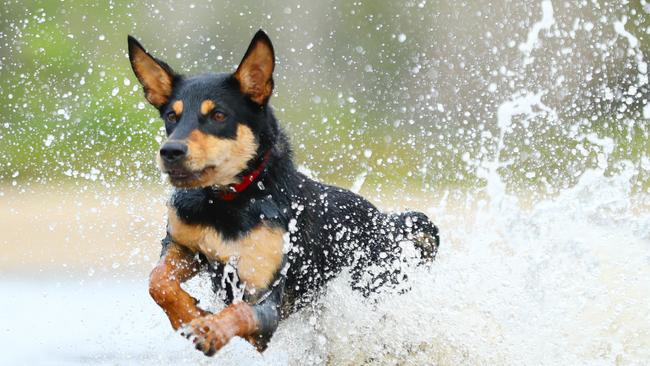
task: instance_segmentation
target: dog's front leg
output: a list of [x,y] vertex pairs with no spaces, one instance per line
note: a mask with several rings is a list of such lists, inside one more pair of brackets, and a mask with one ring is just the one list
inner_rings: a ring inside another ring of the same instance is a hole
[[187,249],[173,242],[169,242],[159,262],[151,273],[150,277],[149,292],[158,305],[162,307],[169,319],[173,328],[176,329],[196,318],[204,316],[209,313],[197,307],[198,301],[181,288],[181,283],[185,282],[196,275],[200,268],[199,262],[195,258],[194,254]]
[[280,307],[284,290],[284,280],[282,277],[274,286],[268,296],[263,300],[255,304],[250,304],[246,302],[240,302],[230,305],[219,313],[208,315],[195,319],[184,329],[183,333],[188,339],[192,339],[197,349],[209,356],[213,355],[224,346],[235,336],[244,338],[255,346],[260,352],[265,350],[268,342],[277,328],[280,317]]

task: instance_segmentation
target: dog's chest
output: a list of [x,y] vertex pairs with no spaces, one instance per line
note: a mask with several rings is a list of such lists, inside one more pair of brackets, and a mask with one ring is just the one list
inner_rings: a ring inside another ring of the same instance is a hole
[[268,226],[263,222],[253,228],[246,234],[235,240],[227,240],[214,228],[202,225],[187,224],[178,217],[175,210],[170,208],[169,213],[168,229],[173,241],[195,252],[203,253],[209,260],[235,266],[240,280],[244,282],[247,288],[264,289],[270,285],[282,264],[284,243],[284,232],[281,228]]

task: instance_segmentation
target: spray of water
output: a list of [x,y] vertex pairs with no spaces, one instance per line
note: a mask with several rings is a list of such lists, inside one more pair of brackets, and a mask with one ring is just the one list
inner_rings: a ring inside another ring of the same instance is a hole
[[434,267],[414,269],[410,276],[412,290],[406,294],[383,294],[374,303],[350,291],[343,277],[333,283],[317,311],[299,313],[282,326],[267,357],[287,352],[292,363],[299,364],[305,361],[337,365],[380,364],[492,365],[496,364],[575,365],[639,364],[650,359],[650,330],[647,326],[650,314],[650,256],[650,214],[640,209],[629,183],[636,170],[630,162],[620,162],[618,175],[606,178],[605,167],[613,146],[611,139],[594,136],[579,136],[600,147],[597,168],[584,172],[576,185],[553,198],[543,200],[528,208],[521,208],[516,197],[507,193],[497,169],[508,163],[500,161],[499,152],[515,115],[523,115],[525,121],[541,113],[547,118],[557,118],[556,114],[541,102],[542,93],[520,93],[501,105],[497,113],[500,135],[495,159],[480,163],[480,175],[487,180],[485,191],[487,199],[479,202],[470,222],[466,210],[450,210],[446,201],[430,208],[430,214],[443,222],[445,244]]

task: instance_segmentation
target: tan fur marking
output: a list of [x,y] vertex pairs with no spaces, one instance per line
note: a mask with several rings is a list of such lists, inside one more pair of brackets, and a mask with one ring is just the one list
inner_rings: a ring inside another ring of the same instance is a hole
[[157,265],[152,271],[150,277],[149,292],[154,299],[163,309],[167,315],[174,329],[178,329],[181,325],[189,323],[193,319],[208,314],[197,306],[197,301],[181,288],[180,284],[188,280],[198,273],[199,269],[199,265],[194,259],[193,253],[185,248],[180,246],[175,243],[170,243],[165,253],[161,258]]
[[173,208],[169,208],[168,212],[169,216],[168,228],[174,242],[184,246],[195,252],[202,253],[211,260],[223,263],[234,263],[241,281],[245,282],[247,291],[266,289],[270,285],[282,262],[284,245],[283,236],[284,232],[281,228],[271,227],[261,224],[252,229],[247,235],[235,240],[225,240],[214,228],[197,225],[189,225],[180,220]]
[[174,112],[177,115],[181,115],[183,111],[183,101],[181,100],[177,100],[172,104],[172,108]]
[[212,111],[215,107],[215,103],[211,100],[204,100],[201,104],[200,109],[200,113],[204,116],[208,115],[208,113]]
[[139,48],[135,48],[132,55],[132,64],[136,75],[141,84],[145,87],[146,99],[153,105],[158,107],[166,103],[172,91],[172,78],[154,59]]
[[[185,164],[188,169],[196,172],[203,171],[199,178],[187,184],[186,188],[195,187],[202,187],[215,185],[224,186],[238,182],[237,175],[246,169],[248,161],[254,157],[258,146],[254,135],[250,128],[240,123],[237,129],[237,136],[235,140],[229,139],[223,139],[203,133],[197,130],[193,131],[188,138],[188,156]],[[159,164],[163,168],[159,158]]]

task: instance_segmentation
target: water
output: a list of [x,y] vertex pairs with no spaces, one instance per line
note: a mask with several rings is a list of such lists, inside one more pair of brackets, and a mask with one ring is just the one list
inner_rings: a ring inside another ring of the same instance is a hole
[[[401,295],[386,293],[367,300],[350,290],[343,276],[333,282],[319,304],[284,320],[264,356],[243,341],[235,340],[212,360],[206,359],[179,335],[173,334],[163,314],[147,296],[146,277],[129,280],[67,280],[11,278],[1,281],[2,343],[13,345],[2,353],[0,364],[35,362],[57,364],[139,364],[149,362],[164,364],[275,364],[279,365],[326,364],[336,365],[379,364],[493,365],[498,364],[539,365],[642,365],[650,360],[650,225],[647,197],[631,195],[629,180],[635,170],[627,164],[617,176],[605,177],[599,169],[585,172],[576,185],[553,198],[541,201],[528,208],[520,208],[515,197],[505,195],[476,200],[476,196],[469,197],[476,210],[466,210],[444,199],[427,210],[443,227],[443,245],[433,267],[412,269],[409,293]],[[188,288],[200,297],[208,300],[207,281],[196,280]]]

